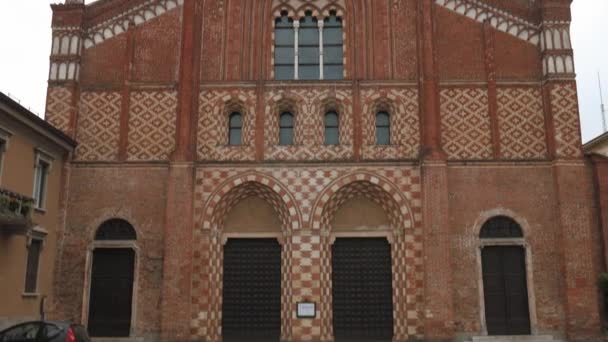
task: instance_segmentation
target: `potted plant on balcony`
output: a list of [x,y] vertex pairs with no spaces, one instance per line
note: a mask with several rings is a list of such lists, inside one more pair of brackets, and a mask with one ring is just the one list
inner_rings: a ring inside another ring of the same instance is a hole
[[23,203],[21,207],[21,215],[25,217],[29,217],[28,216],[32,208],[32,205],[29,203]]
[[8,207],[11,212],[17,213],[18,209],[19,209],[20,205],[19,201],[15,199],[11,199],[13,200],[10,200]]

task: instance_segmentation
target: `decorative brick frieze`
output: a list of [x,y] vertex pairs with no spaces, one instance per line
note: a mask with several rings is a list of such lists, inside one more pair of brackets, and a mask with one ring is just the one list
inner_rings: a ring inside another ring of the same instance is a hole
[[118,151],[119,129],[119,119],[121,107],[121,97],[119,92],[105,91],[87,91],[81,93],[80,111],[78,117],[78,123],[76,137],[79,144],[77,148],[75,156],[76,160],[87,161],[112,161],[117,159]]
[[582,149],[578,102],[577,92],[575,83],[555,83],[551,85],[550,97],[555,134],[556,154],[557,158],[579,158],[582,154]]
[[567,75],[574,76],[574,63],[572,53],[572,49],[570,37],[570,21],[543,21],[541,39],[541,50],[543,53],[543,75]]
[[54,86],[50,86],[47,95],[45,120],[52,124],[55,127],[65,133],[68,133],[70,129],[70,118],[73,110],[72,105],[72,100],[73,92],[69,87]]
[[508,159],[543,159],[547,158],[547,153],[545,124],[541,90],[539,87],[502,87],[498,89],[498,114],[501,158]]
[[[306,161],[329,160],[344,160],[351,159],[353,155],[353,133],[352,93],[350,88],[281,88],[273,89],[266,91],[265,122],[265,159],[272,160]],[[294,145],[288,146],[279,146],[279,115],[286,110],[294,115],[295,122],[294,131]],[[338,112],[339,118],[339,145],[324,145],[324,116],[329,110]]]
[[[361,90],[362,124],[363,143],[362,150],[362,158],[368,160],[381,160],[414,159],[418,157],[420,146],[420,136],[418,90],[414,88],[374,88],[368,89],[364,88]],[[387,111],[390,116],[390,145],[376,145],[376,115],[378,111]]]
[[440,90],[441,125],[442,129],[442,139],[443,149],[450,159],[454,160],[463,159],[492,159],[491,127],[488,109],[488,98],[487,91],[483,88],[473,88],[455,87],[453,88],[445,88]]
[[[243,88],[239,89],[205,89],[201,91],[199,98],[199,108],[197,142],[197,159],[207,161],[251,161],[255,159],[254,133],[255,117],[255,112],[257,100],[255,90],[250,88]],[[243,115],[242,144],[237,146],[230,146],[228,125],[229,117],[232,112],[239,112]]]
[[175,135],[177,95],[175,91],[132,91],[130,94],[131,98],[130,102],[127,156],[127,160],[134,161],[168,160],[170,153],[175,149]]
[[479,0],[434,0],[436,4],[443,7],[472,19],[481,23],[488,21],[494,28],[498,30],[535,45],[538,45],[540,40],[540,31],[539,26],[524,19],[516,16],[503,10],[494,7]]
[[82,32],[80,28],[53,28],[53,38],[51,52],[51,58],[49,76],[49,81],[78,81],[80,72],[80,57],[82,49],[82,43],[81,38]]
[[134,6],[128,10],[115,16],[108,20],[87,29],[84,35],[84,41],[83,45],[84,49],[88,49],[103,42],[103,41],[124,33],[128,30],[130,23],[139,25],[153,19],[166,12],[177,8],[183,4],[183,0],[149,0],[140,5]]
[[[361,196],[368,198],[383,207],[392,227],[394,284],[395,336],[402,340],[412,337],[422,338],[422,309],[421,305],[423,272],[421,253],[422,247],[420,173],[417,168],[405,167],[353,168],[349,167],[280,168],[201,168],[197,171],[195,197],[195,234],[192,299],[193,307],[191,327],[192,338],[206,337],[212,340],[219,340],[221,308],[222,234],[223,218],[241,199],[251,196],[263,198],[277,211],[285,238],[283,244],[282,337],[290,340],[331,339],[331,299],[330,224],[333,216],[343,203],[354,197]],[[319,303],[317,320],[297,320],[293,315],[296,303],[302,300],[312,300]]]

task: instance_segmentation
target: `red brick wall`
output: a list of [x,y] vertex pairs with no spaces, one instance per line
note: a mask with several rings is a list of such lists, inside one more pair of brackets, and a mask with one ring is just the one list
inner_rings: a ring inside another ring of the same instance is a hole
[[[255,195],[277,206],[284,233],[282,336],[287,339],[332,340],[331,303],[321,299],[330,296],[329,217],[349,196],[364,195],[384,208],[392,225],[394,273],[406,275],[394,281],[396,341],[413,337],[444,340],[459,334],[474,335],[482,333],[479,286],[478,229],[490,213],[513,216],[525,230],[532,272],[536,319],[535,332],[569,336],[571,340],[594,341],[599,330],[595,281],[599,265],[599,249],[589,168],[582,163],[577,96],[573,73],[542,70],[541,61],[571,55],[571,49],[552,49],[539,43],[542,27],[568,28],[569,0],[538,2],[485,0],[486,6],[464,0],[328,0],[309,2],[290,0],[228,0],[218,1],[168,0],[140,1],[112,0],[85,6],[54,6],[57,34],[80,34],[84,48],[73,56],[52,55],[51,63],[78,62],[81,74],[73,79],[50,79],[46,119],[78,140],[68,192],[65,244],[62,248],[55,317],[79,320],[82,312],[86,251],[95,228],[107,217],[125,217],[140,232],[141,268],[136,335],[159,334],[164,341],[219,337],[221,298],[221,221],[241,196]],[[273,81],[273,18],[283,9],[296,16],[308,9],[320,17],[335,9],[344,21],[344,81],[278,82]],[[277,146],[278,114],[283,110],[293,111],[296,123],[294,146]],[[340,146],[323,145],[323,114],[330,109],[340,113]],[[391,145],[376,146],[374,116],[379,109],[391,112]],[[227,146],[227,117],[235,109],[244,114],[243,145]],[[318,319],[308,321],[291,318],[296,300],[312,298],[320,303]]]
[[84,278],[88,277],[86,268],[87,252],[91,246],[96,229],[107,219],[122,218],[131,223],[137,232],[139,289],[137,289],[136,320],[135,333],[140,336],[159,333],[161,293],[163,272],[163,261],[165,206],[166,187],[168,173],[165,167],[102,167],[72,166],[68,193],[66,232],[61,250],[61,261],[56,276],[61,279],[60,284],[56,289],[55,307],[52,313],[53,318],[82,322],[83,302],[88,302],[88,298],[83,298],[85,293]]

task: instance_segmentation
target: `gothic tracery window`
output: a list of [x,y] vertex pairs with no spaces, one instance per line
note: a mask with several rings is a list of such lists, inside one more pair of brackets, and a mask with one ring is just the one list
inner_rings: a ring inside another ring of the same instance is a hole
[[313,16],[311,11],[307,11],[304,16],[295,21],[289,18],[287,12],[282,12],[280,17],[275,19],[275,34],[274,71],[276,80],[320,80],[327,79],[334,80],[343,78],[343,33],[342,20],[335,11],[331,11],[328,16],[321,20]]

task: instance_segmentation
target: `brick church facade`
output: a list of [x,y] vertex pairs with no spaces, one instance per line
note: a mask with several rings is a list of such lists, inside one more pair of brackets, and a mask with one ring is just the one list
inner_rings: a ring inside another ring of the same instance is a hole
[[[83,322],[94,336],[127,336],[155,340],[226,341],[240,333],[262,334],[262,340],[309,341],[350,340],[349,331],[378,340],[461,340],[484,335],[546,335],[569,341],[600,341],[601,320],[597,277],[603,266],[591,171],[582,154],[577,94],[569,32],[570,0],[101,0],[85,6],[80,0],[53,5],[53,45],[50,62],[46,120],[79,142],[63,174],[62,216],[52,306],[52,317]],[[312,313],[297,312],[314,303]]]

